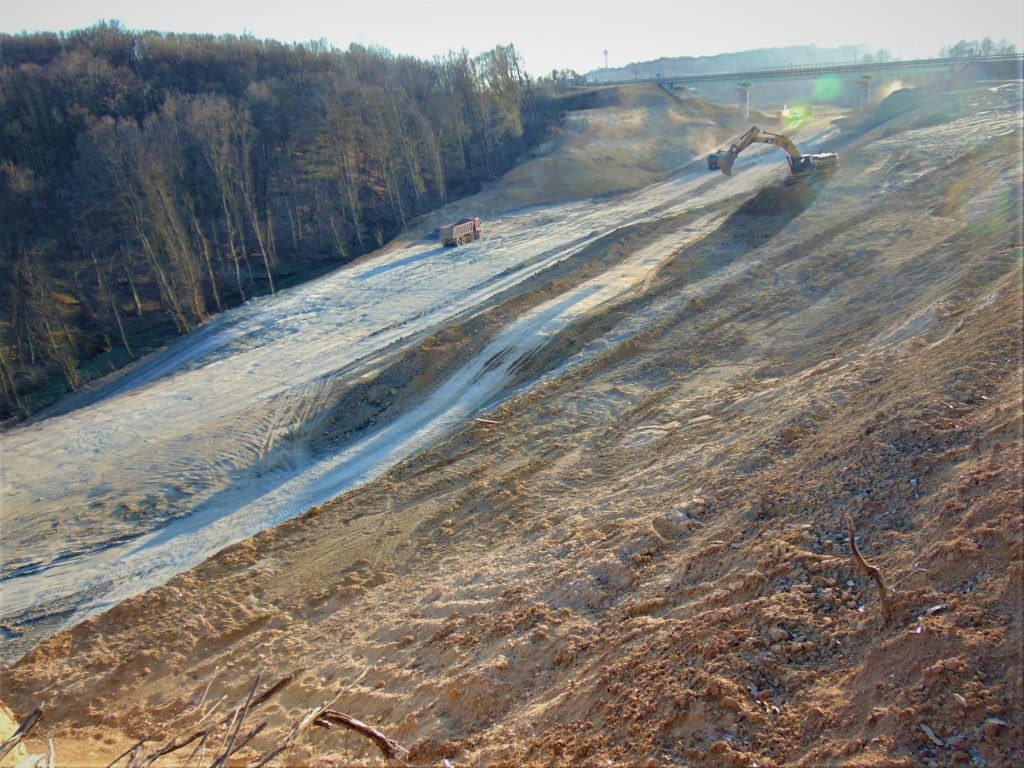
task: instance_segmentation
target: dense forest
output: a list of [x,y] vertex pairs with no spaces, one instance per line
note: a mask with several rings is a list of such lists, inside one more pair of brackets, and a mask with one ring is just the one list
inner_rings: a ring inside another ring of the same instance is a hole
[[215,312],[344,262],[383,244],[417,214],[478,189],[481,183],[504,172],[559,117],[550,82],[530,81],[511,45],[471,58],[465,51],[427,62],[357,45],[341,52],[321,43],[290,45],[250,38],[132,32],[113,22],[70,33],[0,34],[0,420],[27,416],[60,396],[201,324]]

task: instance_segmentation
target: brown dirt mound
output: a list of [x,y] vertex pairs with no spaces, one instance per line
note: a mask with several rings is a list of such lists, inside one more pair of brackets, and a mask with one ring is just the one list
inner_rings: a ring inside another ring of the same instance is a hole
[[582,199],[640,188],[662,179],[693,159],[715,149],[719,143],[748,126],[740,121],[735,111],[711,106],[693,99],[677,99],[655,85],[625,86],[609,92],[616,96],[600,108],[569,112],[555,133],[502,179],[498,188],[483,194],[480,201],[485,211],[503,211],[513,208]]
[[[795,209],[744,211],[737,200],[727,229],[679,251],[630,305],[627,317],[649,312],[659,318],[640,333],[506,404],[374,483],[231,548],[162,586],[46,642],[0,676],[5,696],[21,711],[42,703],[48,714],[41,736],[55,735],[75,754],[101,764],[194,702],[208,684],[211,698],[242,697],[257,667],[273,678],[302,665],[306,672],[265,711],[272,723],[244,759],[277,740],[306,708],[320,704],[354,681],[333,704],[411,748],[417,765],[572,766],[700,765],[1008,766],[1024,764],[1024,604],[1022,288],[1020,131],[998,137],[982,120],[869,142],[845,153],[843,171]],[[316,732],[286,756],[288,765],[349,766],[377,762],[372,744]],[[846,540],[845,516],[855,520],[861,551],[895,590],[892,620],[884,622],[875,584],[858,569]],[[595,335],[582,326],[554,341],[567,355]]]

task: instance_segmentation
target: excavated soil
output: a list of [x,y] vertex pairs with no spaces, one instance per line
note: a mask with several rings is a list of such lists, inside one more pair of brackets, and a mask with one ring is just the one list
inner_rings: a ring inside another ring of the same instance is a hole
[[[87,391],[47,417],[0,435],[4,540],[0,552],[0,663],[11,663],[46,638],[164,581],[231,545],[374,478],[502,398],[523,364],[576,320],[635,292],[684,241],[704,236],[769,170],[752,157],[751,171],[743,182],[710,181],[699,157],[680,170],[661,156],[659,181],[629,194],[586,197],[593,190],[555,185],[539,166],[563,160],[589,135],[595,146],[615,133],[608,126],[624,114],[633,115],[635,147],[618,138],[617,162],[605,180],[620,187],[639,183],[620,169],[644,162],[649,145],[666,142],[664,117],[674,116],[670,138],[684,148],[700,144],[709,133],[726,140],[736,115],[671,98],[655,87],[599,94],[584,133],[569,131],[578,116],[570,113],[563,128],[571,140],[553,136],[546,154],[523,161],[518,177],[428,217],[383,250],[321,278],[223,313],[198,331]],[[500,203],[499,216],[488,216],[483,240],[458,249],[441,248],[436,225],[469,210],[484,213]],[[524,196],[557,202],[509,210],[511,189],[519,206]]]
[[[41,704],[46,717],[28,746],[37,754],[53,736],[60,765],[104,765],[139,739],[167,740],[166,723],[201,699],[243,698],[257,670],[269,681],[301,669],[296,680],[259,712],[271,724],[231,764],[244,765],[282,738],[307,709],[329,701],[409,748],[412,765],[537,766],[1018,765],[1024,763],[1024,550],[1022,472],[1021,110],[1005,91],[980,91],[939,120],[931,103],[843,126],[841,171],[824,183],[792,189],[775,178],[753,192],[714,199],[656,227],[624,234],[617,246],[629,252],[679,227],[679,246],[638,288],[578,318],[516,369],[515,396],[369,484],[216,554],[198,567],[42,643],[0,676],[3,698],[20,715]],[[280,760],[286,765],[382,765],[372,742],[315,728]],[[851,557],[846,519],[854,525],[860,550],[892,589],[887,618],[876,586]],[[680,234],[702,216],[717,223],[699,239]]]

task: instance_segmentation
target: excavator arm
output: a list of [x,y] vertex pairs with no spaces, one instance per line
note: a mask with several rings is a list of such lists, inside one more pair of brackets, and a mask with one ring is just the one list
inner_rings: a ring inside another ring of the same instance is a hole
[[797,147],[787,136],[760,130],[756,126],[751,128],[726,150],[720,150],[708,157],[708,165],[710,170],[720,170],[727,175],[731,175],[732,167],[739,154],[755,142],[777,146],[787,153],[792,177],[803,176],[816,171],[832,169],[838,166],[838,157],[832,153],[809,155],[802,155]]
[[743,134],[727,151],[718,153],[718,165],[720,170],[727,175],[731,175],[732,166],[737,156],[754,143],[760,143],[774,145],[785,151],[791,160],[791,165],[794,160],[798,161],[801,155],[795,144],[786,136],[761,130],[755,126]]

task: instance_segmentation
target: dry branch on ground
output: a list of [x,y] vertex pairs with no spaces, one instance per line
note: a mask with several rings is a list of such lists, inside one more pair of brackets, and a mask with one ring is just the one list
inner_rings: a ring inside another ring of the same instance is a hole
[[[153,737],[141,739],[107,765],[112,768],[127,757],[125,768],[151,768],[159,761],[196,743],[185,764],[218,768],[224,768],[230,759],[252,744],[271,724],[266,719],[246,731],[246,724],[253,712],[295,680],[302,670],[297,670],[257,695],[263,673],[258,673],[244,699],[216,722],[200,727],[223,702],[223,697],[203,713],[187,733],[173,734],[166,744],[148,753],[142,749]],[[295,746],[300,736],[312,725],[328,729],[339,726],[360,734],[373,742],[386,759],[403,763],[410,751],[377,729],[347,714],[330,709],[333,700],[308,710],[289,730],[285,737],[267,749],[251,763],[252,768],[265,768]],[[0,747],[4,754],[32,728],[42,714],[38,708],[24,720],[18,731]],[[198,704],[173,720],[172,725],[180,722],[183,716],[200,713],[209,691],[208,684]],[[212,758],[206,759],[209,742],[222,730],[219,745],[214,749]],[[346,690],[365,676],[365,671]]]
[[893,592],[887,585],[883,575],[879,569],[867,562],[857,547],[855,527],[852,518],[847,514],[846,520],[850,549],[861,570],[869,577],[874,580],[879,590],[885,626],[891,622],[892,616],[892,609],[891,600],[893,596]]

